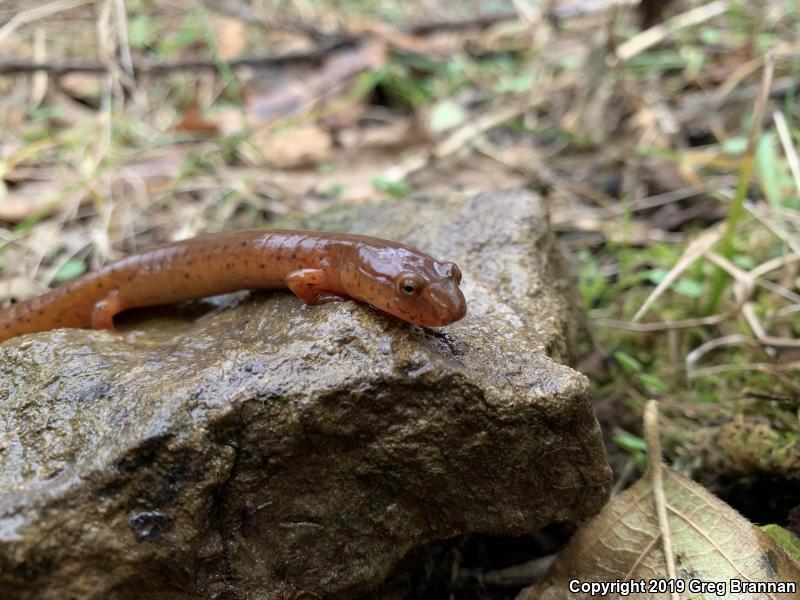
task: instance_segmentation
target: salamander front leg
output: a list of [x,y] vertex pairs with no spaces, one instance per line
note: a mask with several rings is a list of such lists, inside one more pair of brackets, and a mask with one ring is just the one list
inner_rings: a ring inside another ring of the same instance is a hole
[[100,329],[115,330],[113,320],[114,316],[124,310],[118,290],[112,290],[108,295],[94,304],[91,314],[91,327],[94,329]]
[[286,279],[286,285],[293,293],[309,305],[316,305],[331,302],[345,301],[347,299],[325,290],[327,278],[324,271],[316,269],[302,269],[293,272],[288,275]]

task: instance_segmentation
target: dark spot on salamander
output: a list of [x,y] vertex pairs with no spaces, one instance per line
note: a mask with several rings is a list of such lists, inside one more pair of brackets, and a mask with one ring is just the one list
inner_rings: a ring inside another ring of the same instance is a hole
[[190,280],[190,274],[188,273],[184,273],[184,278],[188,280],[189,278]]
[[242,243],[240,244],[242,248],[246,247],[247,246],[247,242],[246,241],[242,241],[244,242],[240,242]]
[[223,250],[227,251],[229,248],[229,244],[225,244],[223,247]]

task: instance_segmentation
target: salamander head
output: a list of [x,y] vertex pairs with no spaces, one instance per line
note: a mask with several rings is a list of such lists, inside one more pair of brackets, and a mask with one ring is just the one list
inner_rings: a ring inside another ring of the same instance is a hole
[[461,273],[457,265],[451,262],[440,262],[425,254],[404,246],[379,246],[363,245],[358,248],[354,260],[341,271],[341,283],[350,297],[367,303],[402,320],[415,324],[436,327],[450,324],[464,317],[467,311],[465,299],[460,289]]

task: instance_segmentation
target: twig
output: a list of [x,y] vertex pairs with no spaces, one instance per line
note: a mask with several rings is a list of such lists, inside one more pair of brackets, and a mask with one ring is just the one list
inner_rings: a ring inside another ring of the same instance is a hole
[[594,321],[598,326],[613,328],[641,333],[647,333],[661,331],[713,325],[723,322],[729,319],[737,312],[732,310],[724,313],[697,318],[673,321],[642,323],[623,321],[611,319],[598,319]]
[[338,37],[335,33],[327,34],[301,19],[295,19],[280,17],[263,18],[248,5],[236,3],[229,0],[204,0],[204,4],[211,10],[257,26],[268,31],[281,30],[301,33],[316,41],[329,40]]
[[[670,580],[676,580],[676,570],[672,546],[671,534],[667,517],[666,499],[663,484],[663,464],[661,460],[661,451],[658,422],[658,403],[654,400],[650,400],[645,404],[644,419],[644,433],[647,446],[648,462],[648,473],[652,487],[655,507],[662,539],[663,552],[665,557],[668,576]],[[679,600],[678,594],[672,590],[671,595],[672,600]]]
[[[327,33],[300,19],[273,16],[266,18],[259,15],[249,6],[228,0],[203,0],[207,7],[212,10],[246,22],[267,30],[276,30],[293,31],[302,33],[317,41],[335,38],[341,39],[345,36],[341,31]],[[426,35],[443,31],[458,31],[468,29],[485,28],[504,21],[517,19],[519,15],[516,10],[504,10],[502,11],[483,13],[467,17],[458,17],[450,19],[436,19],[412,22],[398,28],[403,32],[415,35]]]
[[[505,21],[516,20],[520,18],[520,11],[515,9],[484,13],[466,17],[413,22],[400,28],[402,32],[418,35],[425,35],[441,31],[456,31],[470,29],[485,28]],[[639,0],[606,0],[602,2],[551,2],[543,12],[525,11],[527,18],[545,17],[555,19],[564,19],[607,10],[618,5],[632,4]]]
[[505,10],[494,12],[480,14],[468,17],[462,17],[450,19],[438,19],[423,21],[412,22],[405,26],[400,28],[404,32],[416,35],[426,35],[442,31],[458,31],[468,29],[485,28],[504,21],[514,20],[520,17],[516,10]]
[[[260,68],[318,64],[332,51],[356,46],[361,40],[339,32],[328,35],[299,20],[276,19],[269,21],[261,18],[248,7],[235,5],[225,0],[206,0],[210,8],[265,28],[301,31],[316,40],[323,40],[324,44],[315,50],[275,56],[257,56],[240,58],[227,62],[231,70],[245,67]],[[480,14],[468,17],[415,22],[399,28],[400,32],[423,36],[442,31],[454,31],[488,27],[494,24],[520,18],[516,10]],[[0,76],[39,71],[43,71],[57,75],[74,72],[93,73],[106,73],[109,67],[99,62],[87,60],[57,61],[42,62],[3,56],[0,60]],[[134,74],[161,76],[177,71],[192,70],[214,70],[218,68],[218,62],[212,58],[167,62],[141,62],[132,64]],[[21,25],[56,12],[89,3],[95,0],[62,0],[45,7],[40,7],[17,15],[0,30],[0,40]],[[547,13],[548,17],[565,18],[599,10],[604,6],[574,7],[568,4],[555,6]],[[608,0],[607,5],[619,4],[622,0]]]
[[[281,55],[255,56],[231,60],[227,64],[233,69],[247,67],[262,68],[292,65],[312,65],[321,63],[331,52],[355,46],[356,42],[352,40],[340,40],[314,50],[306,52],[289,53]],[[39,62],[12,58],[0,59],[0,76],[35,71],[44,71],[58,75],[73,72],[96,73],[108,73],[108,67],[100,62],[80,60]],[[194,60],[155,62],[141,62],[133,64],[134,74],[141,75],[162,76],[176,71],[195,70],[217,70],[219,65],[215,59],[192,59]]]
[[800,371],[800,361],[793,361],[791,362],[775,364],[771,363],[755,363],[733,364],[716,365],[697,370],[691,373],[687,373],[688,379],[695,379],[703,376],[714,375],[727,372],[738,371],[755,371],[768,373]]
[[712,183],[703,183],[688,188],[678,189],[636,200],[627,207],[621,206],[612,207],[609,211],[610,214],[618,216],[624,215],[628,212],[636,212],[650,209],[686,199],[706,193],[713,188]]

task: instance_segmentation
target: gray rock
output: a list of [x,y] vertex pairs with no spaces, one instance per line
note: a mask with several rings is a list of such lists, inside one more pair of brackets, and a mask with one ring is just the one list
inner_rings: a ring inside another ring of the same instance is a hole
[[548,229],[546,214],[538,198],[523,192],[500,192],[471,198],[423,199],[329,211],[302,223],[305,227],[362,232],[401,240],[461,265],[470,314],[462,321],[437,331],[411,326],[352,302],[307,307],[286,292],[266,293],[131,315],[128,325],[147,332],[132,345],[114,333],[63,329],[15,339],[0,345],[0,596],[4,599],[267,599],[304,591],[320,596],[351,597],[375,587],[408,551],[422,544],[470,532],[519,535],[550,523],[596,514],[608,496],[610,475],[585,378],[560,362],[567,360],[575,327],[568,279]]

